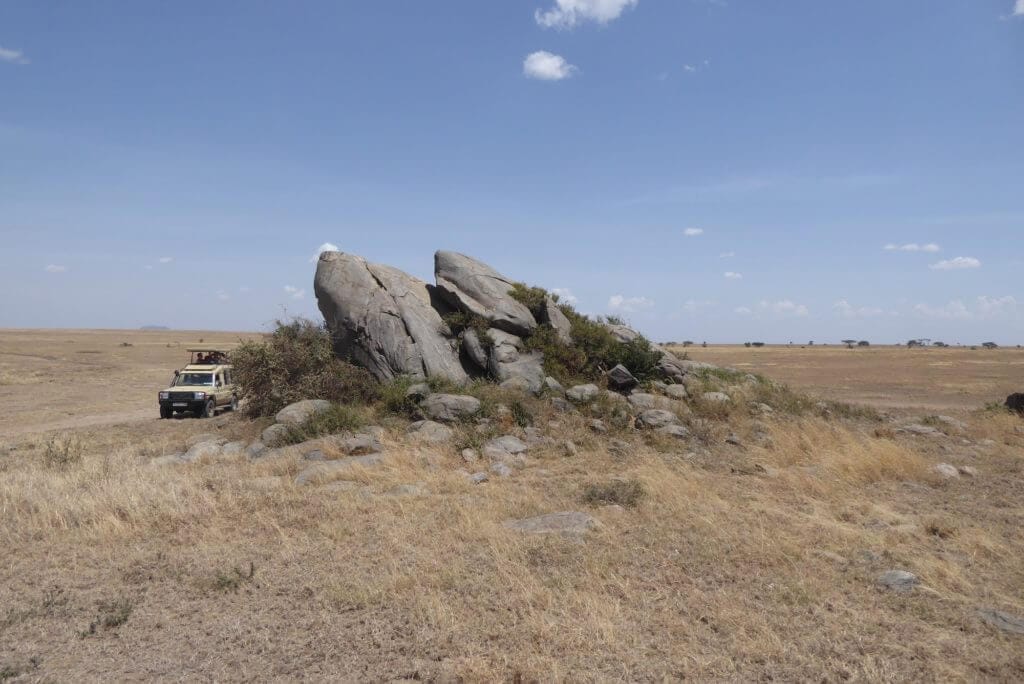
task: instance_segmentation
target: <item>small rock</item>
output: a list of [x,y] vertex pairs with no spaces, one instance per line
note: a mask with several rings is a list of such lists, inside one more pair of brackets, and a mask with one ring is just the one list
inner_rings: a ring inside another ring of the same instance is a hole
[[[308,420],[315,415],[325,412],[331,408],[331,403],[327,400],[313,399],[311,400],[305,400],[293,403],[280,410],[275,417],[275,422],[287,425],[300,425]],[[270,443],[267,439],[263,441]]]
[[461,456],[464,462],[469,463],[473,463],[479,461],[480,455],[476,449],[470,448],[464,448],[461,452]]
[[246,445],[245,442],[239,441],[234,441],[223,445],[221,453],[222,456],[236,456],[242,454],[245,450]]
[[185,444],[187,449],[202,443],[215,443],[219,445],[226,444],[227,440],[221,436],[211,433],[202,433],[186,438]]
[[608,428],[602,420],[598,419],[591,419],[588,423],[588,427],[592,430],[599,433],[604,433],[608,432]]
[[383,464],[383,458],[376,454],[360,456],[354,456],[332,461],[326,461],[310,465],[299,473],[295,479],[295,485],[303,486],[330,475],[360,467],[374,467]]
[[574,457],[578,455],[578,449],[574,443],[570,440],[565,440],[562,445],[565,455],[569,457]]
[[419,407],[428,418],[443,422],[454,422],[470,416],[479,412],[481,405],[480,400],[474,397],[464,395],[442,394],[432,394],[419,402]]
[[972,466],[962,465],[963,466],[958,466],[957,470],[961,475],[972,478],[977,476],[978,472],[977,469]]
[[939,423],[956,432],[963,432],[967,429],[967,425],[963,422],[953,417],[942,415],[932,416],[932,420]]
[[565,391],[564,387],[554,378],[550,376],[546,376],[544,379],[544,385],[546,389],[558,395],[564,395]]
[[452,430],[446,426],[436,422],[427,420],[413,422],[409,427],[407,433],[414,441],[430,443],[443,443],[451,440],[453,436]]
[[275,423],[264,430],[261,435],[261,440],[265,445],[272,446],[277,446],[285,440],[289,433],[289,429],[288,425],[280,423]]
[[677,384],[667,385],[664,391],[667,396],[676,400],[683,400],[687,399],[689,395],[685,385]]
[[937,474],[945,478],[953,479],[959,477],[960,473],[957,468],[949,464],[942,463],[935,466],[933,469]]
[[662,426],[656,430],[658,433],[663,434],[682,440],[689,438],[690,432],[688,428],[682,425],[676,424]]
[[553,443],[554,440],[550,437],[544,434],[542,430],[536,427],[524,427],[525,442],[531,446],[539,446]]
[[388,490],[387,495],[397,497],[418,497],[427,495],[429,492],[426,488],[421,485],[415,484],[400,484]]
[[318,449],[314,449],[304,454],[302,458],[308,461],[324,461],[328,460],[326,454],[322,450]]
[[497,476],[503,478],[507,478],[512,476],[512,471],[510,467],[504,463],[498,462],[496,463],[492,463],[490,467],[490,471]]
[[774,409],[769,405],[765,403],[757,403],[754,407],[756,411],[762,414],[766,415],[770,415],[774,413]]
[[945,435],[938,429],[931,426],[920,424],[907,424],[897,429],[897,432],[921,436],[938,437],[944,437]]
[[379,440],[383,438],[387,433],[386,429],[380,426],[373,425],[369,426],[365,426],[360,429],[360,433],[370,435]]
[[637,386],[638,381],[628,369],[620,363],[607,372],[608,383],[611,388],[620,391],[625,391]]
[[222,446],[214,442],[201,442],[192,447],[182,456],[182,460],[186,462],[193,462],[204,459],[214,458],[220,455],[222,450]]
[[529,534],[555,534],[567,537],[579,537],[597,526],[597,521],[591,516],[585,513],[572,511],[568,512],[560,512],[517,520],[509,520],[504,523],[507,528]]
[[353,436],[334,441],[335,446],[341,451],[348,455],[363,455],[377,453],[381,452],[382,447],[379,441],[371,435],[359,433]]
[[920,583],[919,577],[909,572],[901,570],[890,570],[883,573],[876,578],[876,583],[883,588],[899,592],[906,592],[911,590]]
[[523,441],[512,435],[506,435],[488,441],[482,448],[483,456],[492,462],[499,462],[518,467],[525,466],[526,460],[524,453],[530,448]]
[[266,445],[261,441],[253,441],[245,450],[246,456],[251,460],[255,460],[261,457],[261,456],[267,449]]
[[618,439],[609,440],[608,451],[619,456],[625,456],[629,454],[631,448],[629,443]]
[[561,397],[552,397],[550,400],[553,408],[557,411],[565,413],[574,412],[575,408],[568,401]]
[[735,446],[742,446],[742,441],[738,436],[734,434],[729,434],[725,439],[725,443]]
[[1024,635],[1024,618],[1019,617],[1000,611],[993,609],[979,609],[978,614],[982,621],[1002,631],[1014,634]]
[[584,384],[575,386],[569,389],[566,393],[568,399],[576,403],[584,403],[592,401],[599,395],[600,390],[595,384]]
[[640,413],[637,419],[638,426],[649,428],[658,428],[679,422],[678,416],[673,412],[661,409],[649,409]]
[[630,395],[627,399],[630,404],[638,409],[652,409],[671,405],[666,400],[653,394],[638,392]]
[[731,401],[731,399],[728,394],[721,392],[707,392],[702,395],[703,400],[710,403],[727,403]]
[[405,393],[406,398],[418,403],[427,397],[431,394],[430,386],[426,383],[417,383],[410,386]]
[[996,444],[995,440],[989,439],[983,439],[978,443],[982,446],[988,447],[995,446]]
[[187,462],[183,458],[183,454],[175,453],[154,458],[150,461],[150,465],[155,466],[179,465]]
[[[487,473],[482,471],[470,475],[469,479],[471,483],[476,484],[481,484],[489,481],[489,477]],[[498,465],[504,465],[502,464],[495,464]]]

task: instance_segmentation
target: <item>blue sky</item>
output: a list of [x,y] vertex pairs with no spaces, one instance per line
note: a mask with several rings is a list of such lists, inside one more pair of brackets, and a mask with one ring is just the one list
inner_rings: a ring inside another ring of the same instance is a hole
[[312,294],[313,256],[324,242],[430,279],[434,249],[454,249],[478,257],[515,278],[567,292],[583,312],[620,314],[656,339],[830,341],[850,337],[888,343],[920,336],[957,343],[1024,341],[1024,0],[864,0],[853,4],[815,0],[452,0],[448,2],[39,2],[7,0],[0,13],[0,326],[129,327],[152,324],[205,329],[259,329],[281,314],[318,315]]

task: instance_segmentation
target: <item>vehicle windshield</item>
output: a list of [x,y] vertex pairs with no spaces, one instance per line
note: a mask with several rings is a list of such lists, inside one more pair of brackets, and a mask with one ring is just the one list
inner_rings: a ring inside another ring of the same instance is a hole
[[209,373],[197,373],[188,372],[179,374],[175,381],[174,386],[214,386],[213,374]]

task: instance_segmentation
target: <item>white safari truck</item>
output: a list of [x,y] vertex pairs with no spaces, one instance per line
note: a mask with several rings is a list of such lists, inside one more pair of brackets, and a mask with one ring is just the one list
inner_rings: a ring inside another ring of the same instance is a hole
[[190,361],[183,369],[175,371],[171,386],[158,393],[160,417],[165,419],[170,418],[176,413],[190,412],[195,416],[207,418],[215,415],[218,409],[236,410],[238,404],[237,393],[232,374],[232,370],[227,351],[222,349],[205,348],[189,348]]

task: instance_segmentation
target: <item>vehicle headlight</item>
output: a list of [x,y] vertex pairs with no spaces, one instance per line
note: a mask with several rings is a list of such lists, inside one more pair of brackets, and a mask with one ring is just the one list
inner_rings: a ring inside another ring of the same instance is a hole
[[206,398],[206,393],[204,392],[195,392],[194,395],[194,399],[197,400],[201,400]]
[[163,400],[168,399],[170,398],[170,394],[169,391],[160,391],[159,394],[159,399]]

